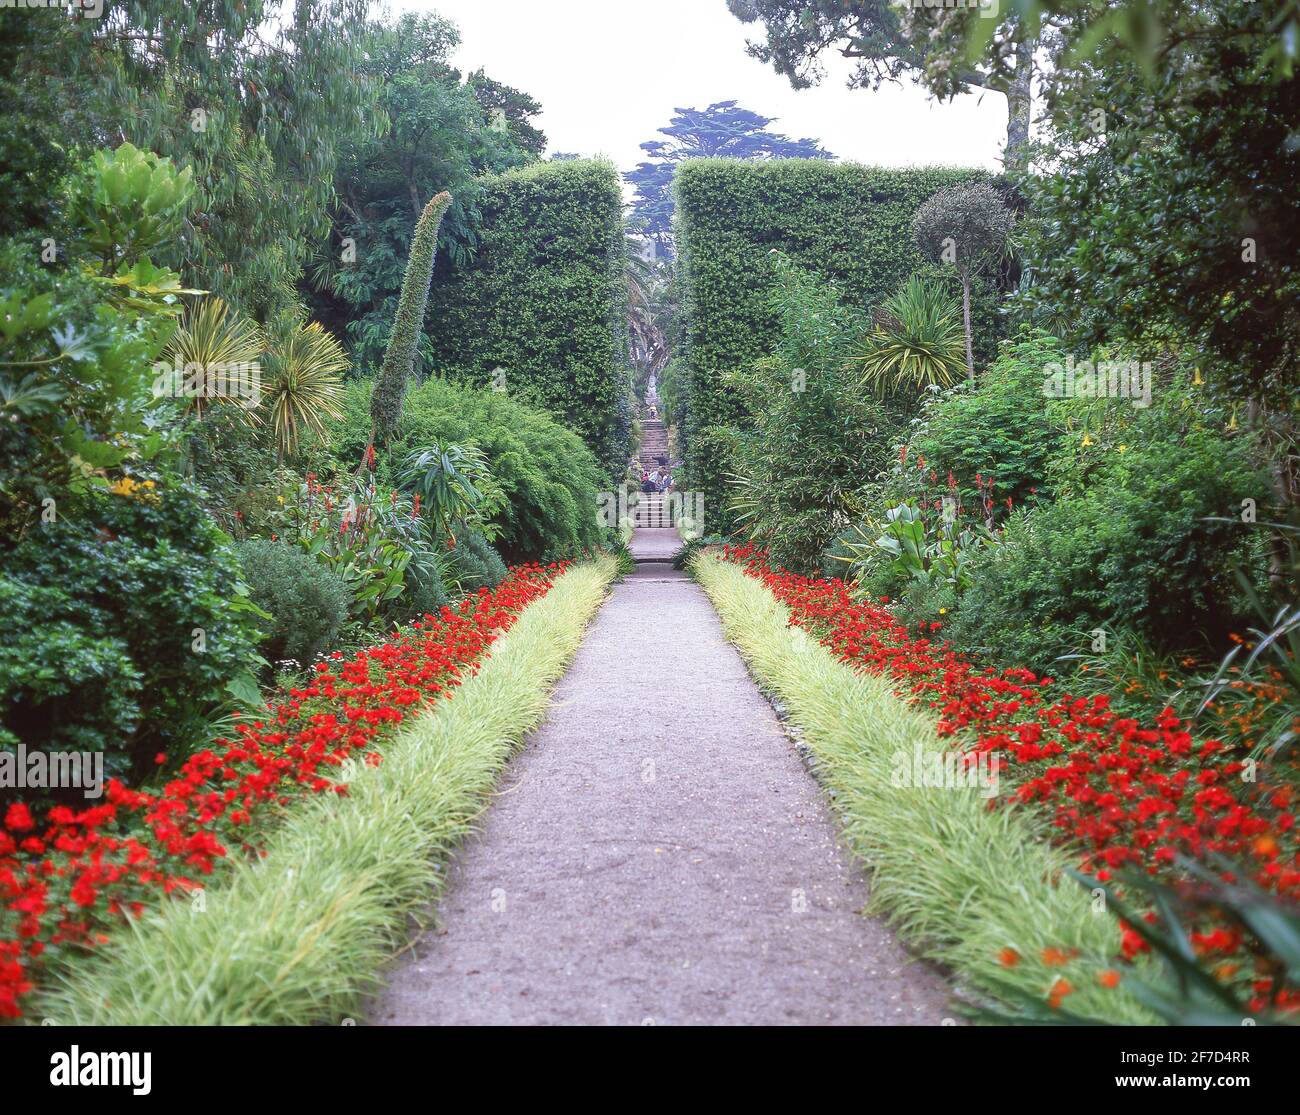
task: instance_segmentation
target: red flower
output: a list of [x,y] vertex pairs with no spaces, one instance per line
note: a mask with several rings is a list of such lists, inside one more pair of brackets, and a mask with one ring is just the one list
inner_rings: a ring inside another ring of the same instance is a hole
[[8,808],[5,815],[5,825],[11,832],[25,832],[34,828],[34,822],[26,804],[19,802],[13,802]]
[[32,991],[47,942],[88,947],[107,938],[103,930],[125,917],[140,916],[150,895],[186,894],[234,850],[255,854],[261,831],[295,795],[346,792],[338,767],[352,755],[372,765],[381,761],[380,746],[398,724],[433,701],[453,696],[461,678],[473,672],[485,651],[527,605],[545,594],[567,562],[545,568],[535,565],[516,566],[495,590],[482,589],[455,609],[447,608],[348,658],[339,652],[317,666],[309,684],[278,695],[260,718],[239,720],[231,736],[189,756],[160,790],[133,790],[113,778],[106,786],[102,803],[79,812],[65,805],[50,809],[40,838],[27,805],[9,805],[0,832],[0,907],[15,913],[12,932],[0,939],[0,1017],[19,1017],[22,997]]

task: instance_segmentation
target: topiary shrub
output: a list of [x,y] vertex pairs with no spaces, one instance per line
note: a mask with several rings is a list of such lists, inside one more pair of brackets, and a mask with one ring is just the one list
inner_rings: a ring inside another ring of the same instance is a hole
[[[723,527],[719,514],[727,502],[727,447],[708,435],[711,428],[743,424],[749,418],[726,377],[771,352],[780,334],[782,318],[768,296],[778,279],[774,248],[797,265],[835,282],[846,304],[866,313],[880,307],[911,274],[919,272],[929,281],[937,277],[951,293],[961,291],[955,269],[926,262],[916,244],[911,224],[919,206],[940,188],[987,177],[978,170],[934,167],[892,169],[801,159],[754,162],[726,159],[701,159],[684,162],[673,175],[686,365],[676,392],[674,415],[686,414],[682,430],[689,488],[704,491],[712,522]],[[976,278],[972,286],[972,321],[977,342],[999,335],[996,301]]]
[[254,539],[238,544],[239,559],[253,602],[273,617],[261,622],[262,637],[261,652],[272,664],[290,659],[302,665],[309,665],[318,654],[330,649],[348,614],[349,596],[346,586],[336,575],[303,550],[278,541]]
[[618,476],[633,448],[628,398],[631,388],[622,192],[618,170],[609,162],[583,159],[541,162],[478,180],[481,187],[479,242],[471,262],[461,263],[445,255],[439,260],[430,297],[427,334],[435,366],[443,374],[481,387],[491,385],[536,403],[580,435],[608,476]]
[[975,377],[972,318],[972,289],[976,275],[992,270],[1003,256],[1015,219],[1001,192],[988,182],[966,182],[953,185],[938,191],[920,206],[913,221],[913,230],[918,246],[927,259],[953,267],[961,283],[968,374]]

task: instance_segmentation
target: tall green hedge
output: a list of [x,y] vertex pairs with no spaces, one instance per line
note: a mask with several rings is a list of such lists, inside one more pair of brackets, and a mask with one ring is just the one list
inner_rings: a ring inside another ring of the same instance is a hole
[[[922,259],[914,240],[911,223],[919,206],[938,189],[986,176],[979,170],[931,167],[888,169],[813,160],[777,160],[765,163],[703,158],[683,163],[676,172],[676,242],[680,260],[687,374],[684,425],[689,485],[705,493],[710,521],[721,526],[726,498],[726,455],[720,443],[707,435],[709,428],[744,421],[738,401],[720,381],[721,371],[744,366],[771,351],[779,335],[779,316],[768,295],[775,278],[771,254],[775,248],[803,267],[835,281],[848,299],[866,310],[879,306],[914,270],[934,274],[945,281],[951,280]],[[993,338],[992,298],[977,299],[976,330]]]
[[438,372],[502,390],[540,404],[582,435],[605,470],[620,474],[631,452],[630,367],[628,357],[622,197],[616,168],[602,161],[577,160],[536,164],[486,179],[481,206],[483,230],[474,262],[456,270],[445,257],[439,259],[426,322]]

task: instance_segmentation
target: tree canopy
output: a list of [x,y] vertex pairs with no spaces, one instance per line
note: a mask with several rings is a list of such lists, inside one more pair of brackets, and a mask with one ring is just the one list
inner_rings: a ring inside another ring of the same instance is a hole
[[775,120],[743,108],[734,100],[711,104],[705,109],[677,108],[670,124],[658,130],[667,138],[647,141],[640,145],[649,158],[624,176],[636,189],[632,227],[655,242],[661,254],[672,256],[671,229],[673,212],[672,183],[676,165],[689,158],[716,157],[752,160],[787,158],[833,159],[833,155],[823,149],[815,138],[791,139],[768,128]]

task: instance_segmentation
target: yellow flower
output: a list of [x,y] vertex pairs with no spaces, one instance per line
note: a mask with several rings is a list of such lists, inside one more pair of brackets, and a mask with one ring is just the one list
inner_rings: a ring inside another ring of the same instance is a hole
[[284,505],[285,503],[285,496],[281,495],[276,497],[279,504]]

